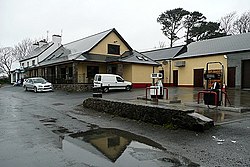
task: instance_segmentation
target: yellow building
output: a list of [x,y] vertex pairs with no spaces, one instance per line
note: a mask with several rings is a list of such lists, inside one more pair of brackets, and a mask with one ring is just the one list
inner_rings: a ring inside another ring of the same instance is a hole
[[[157,69],[164,74],[164,79],[163,81],[165,85],[175,86],[196,87],[204,87],[204,75],[207,63],[212,62],[219,62],[223,65],[224,69],[223,72],[224,76],[222,78],[225,84],[229,87],[233,87],[245,89],[250,89],[250,76],[249,78],[250,70],[250,44],[249,46],[250,38],[250,33],[228,36],[190,43],[188,46],[179,46],[171,48],[166,48],[143,52],[143,54],[147,56],[161,64],[161,66]],[[223,71],[222,70],[222,66],[218,64],[212,64],[208,66],[208,70],[219,72]]]
[[153,68],[159,64],[144,55],[132,49],[129,45],[115,29],[111,29],[106,31],[83,38],[60,46],[53,52],[47,55],[45,59],[38,63],[38,65],[34,67],[30,67],[26,68],[28,77],[39,76],[43,77],[54,84],[55,86],[62,87],[70,87],[75,90],[89,89],[92,87],[94,75],[98,73],[109,73],[121,75],[124,79],[132,82],[134,87],[144,87],[152,82],[150,76],[153,71]]

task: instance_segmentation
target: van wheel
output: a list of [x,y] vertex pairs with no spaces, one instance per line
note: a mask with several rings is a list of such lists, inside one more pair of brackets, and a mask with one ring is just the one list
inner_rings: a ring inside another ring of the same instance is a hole
[[104,94],[105,93],[109,92],[109,88],[108,87],[104,87],[103,90]]
[[126,90],[129,91],[131,90],[131,86],[126,86]]

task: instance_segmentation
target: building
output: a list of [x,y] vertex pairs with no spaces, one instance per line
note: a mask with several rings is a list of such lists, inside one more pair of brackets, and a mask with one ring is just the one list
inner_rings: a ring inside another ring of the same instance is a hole
[[61,47],[61,36],[57,35],[53,35],[52,37],[52,41],[50,42],[45,41],[47,40],[42,40],[34,44],[33,45],[33,49],[29,56],[26,58],[19,61],[21,69],[25,71],[24,77],[33,76],[38,76],[38,69],[39,63],[41,63],[46,57],[52,53],[57,49]]
[[[92,88],[94,75],[98,73],[109,73],[118,74],[124,77],[124,79],[132,82],[134,87],[144,87],[151,82],[150,74],[154,71],[154,67],[160,65],[146,56],[132,49],[129,45],[115,29],[111,29],[62,45],[58,44],[56,48],[48,49],[54,45],[47,44],[41,45],[45,48],[32,57],[21,61],[20,62],[24,67],[27,77],[41,76],[53,83],[55,87],[71,90],[83,90]],[[28,65],[32,62],[32,66]]]
[[[228,36],[206,40],[192,43],[187,46],[187,52],[180,55],[174,58],[173,63],[175,64],[173,70],[173,80],[178,81],[178,85],[182,86],[186,86],[203,87],[203,75],[206,68],[206,63],[211,62],[221,62],[224,66],[224,70],[225,82],[228,87],[245,88],[250,88],[250,83],[248,78],[250,67],[246,65],[248,65],[250,61],[250,44],[249,46],[250,38],[250,33]],[[211,66],[211,69],[215,70],[221,68],[218,66]]]
[[158,72],[163,74],[163,80],[164,86],[175,86],[172,84],[174,84],[172,76],[173,66],[174,66],[172,62],[173,59],[181,54],[186,52],[187,51],[187,47],[185,45],[179,46],[178,46],[170,48],[164,48],[153,50],[143,52],[141,53],[149,57],[153,60],[162,65],[158,67]]
[[[168,85],[191,87],[204,87],[204,80],[203,78],[207,62],[219,62],[223,64],[224,68],[224,72],[225,82],[228,87],[236,88],[249,89],[250,87],[250,80],[249,76],[250,66],[250,33],[243,34],[228,36],[206,40],[202,41],[194,42],[185,47],[186,46],[180,46],[171,48],[167,48],[144,52],[143,54],[158,62],[160,62],[162,66],[158,69],[160,73],[163,70],[165,76],[164,79],[164,83]],[[211,70],[220,70],[220,65],[215,65],[210,67]]]

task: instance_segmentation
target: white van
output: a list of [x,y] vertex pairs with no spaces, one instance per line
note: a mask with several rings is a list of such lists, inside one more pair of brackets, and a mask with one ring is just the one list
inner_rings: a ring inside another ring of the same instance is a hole
[[124,81],[124,80],[121,76],[112,74],[96,74],[94,78],[94,88],[99,87],[104,91],[102,92],[108,92],[110,90],[122,89],[130,91],[132,87],[132,83],[128,81]]

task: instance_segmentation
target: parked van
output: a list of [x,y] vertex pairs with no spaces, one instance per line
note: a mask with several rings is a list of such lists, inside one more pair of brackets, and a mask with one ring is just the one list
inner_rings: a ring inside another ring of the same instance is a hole
[[128,91],[131,90],[132,86],[132,83],[128,81],[125,81],[121,76],[113,74],[96,74],[94,78],[94,88],[99,87],[101,88],[103,92],[108,92],[110,90],[123,89]]

